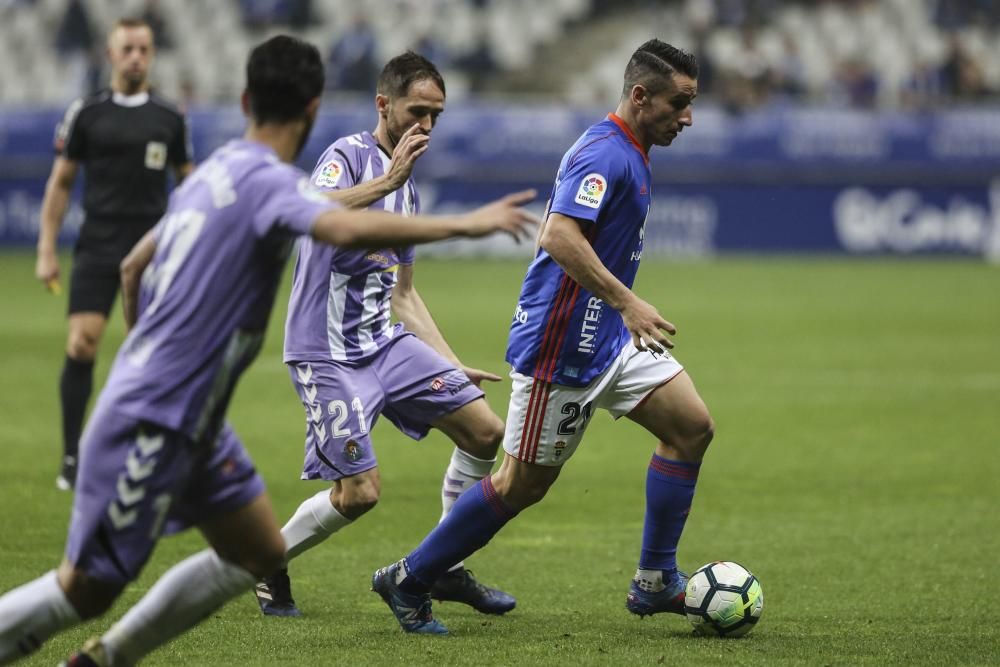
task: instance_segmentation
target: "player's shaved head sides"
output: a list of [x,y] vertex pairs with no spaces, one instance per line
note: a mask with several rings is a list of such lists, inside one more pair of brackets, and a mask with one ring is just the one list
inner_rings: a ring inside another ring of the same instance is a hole
[[676,71],[696,80],[698,74],[698,64],[695,56],[660,40],[654,38],[641,45],[633,54],[625,70],[623,92],[626,97],[635,85],[642,85],[649,93],[654,95],[667,89]]
[[325,74],[322,59],[317,48],[310,43],[285,35],[278,35],[252,49],[246,68],[247,80],[247,92],[251,114],[258,124],[273,123],[284,123],[299,119],[305,114],[307,105],[322,94]]
[[414,82],[430,79],[438,86],[442,93],[446,93],[444,80],[435,65],[428,59],[412,51],[407,51],[402,54],[391,59],[384,67],[378,79],[376,92],[381,95],[385,95],[392,98],[397,98],[405,96]]

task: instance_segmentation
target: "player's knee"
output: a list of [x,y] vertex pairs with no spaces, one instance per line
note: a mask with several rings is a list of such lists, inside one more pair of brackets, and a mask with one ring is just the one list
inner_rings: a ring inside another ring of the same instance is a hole
[[505,426],[503,421],[495,415],[491,415],[491,419],[482,421],[460,444],[460,448],[469,454],[479,459],[488,460],[494,459],[504,436]]
[[379,497],[377,493],[367,493],[355,494],[349,497],[345,498],[342,509],[340,509],[340,513],[350,520],[355,520],[375,507],[378,501]]
[[334,506],[343,516],[351,520],[355,520],[376,506],[380,496],[380,485],[376,479],[363,479],[349,483],[342,482],[339,494],[335,493],[334,498]]
[[703,455],[707,449],[714,437],[715,427],[714,421],[707,412],[692,423],[691,436],[689,440],[691,449],[698,455]]
[[94,333],[82,330],[72,330],[68,338],[66,352],[69,357],[77,361],[93,361],[96,356],[97,349],[99,344],[99,336],[95,335]]

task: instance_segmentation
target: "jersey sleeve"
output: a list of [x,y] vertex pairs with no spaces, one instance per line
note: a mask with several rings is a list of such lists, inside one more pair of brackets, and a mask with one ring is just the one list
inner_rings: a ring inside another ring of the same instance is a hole
[[598,139],[582,146],[567,156],[554,189],[549,210],[577,219],[596,222],[600,213],[612,198],[613,191],[620,187],[622,169],[614,151],[607,141]]
[[168,148],[168,154],[170,163],[175,166],[180,166],[193,161],[193,149],[190,132],[189,123],[186,116],[180,115],[178,123],[179,127],[171,143]]
[[327,149],[317,163],[309,180],[314,187],[322,191],[349,189],[358,183],[358,161],[357,151],[344,141],[338,140]]
[[57,155],[76,161],[84,160],[86,156],[86,149],[85,134],[79,126],[80,113],[84,106],[84,99],[80,98],[74,101],[68,108],[62,120],[56,127],[54,139],[54,150]]
[[278,174],[272,173],[267,180],[267,188],[260,192],[262,205],[256,214],[254,224],[257,236],[263,238],[279,231],[291,236],[309,235],[317,218],[323,213],[340,207],[331,201],[313,186],[303,172],[294,167],[282,166],[276,170]]

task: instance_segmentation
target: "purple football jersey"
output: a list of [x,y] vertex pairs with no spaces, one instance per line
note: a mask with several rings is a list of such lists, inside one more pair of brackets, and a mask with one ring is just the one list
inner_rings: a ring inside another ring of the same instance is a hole
[[320,214],[336,206],[310,185],[304,172],[281,161],[267,145],[238,139],[225,145],[194,171],[172,195],[167,213],[156,226],[157,250],[142,278],[138,321],[120,349],[99,402],[118,412],[181,432],[197,441],[215,437],[237,380],[259,351],[284,265],[295,237],[308,234]]
[[[398,266],[413,264],[414,247],[367,250],[353,250],[331,247],[304,237],[299,245],[286,323],[284,357],[285,362],[329,360],[346,361],[367,358],[387,343],[399,331],[391,324],[390,307],[391,292],[396,283]],[[322,155],[312,175],[312,185],[323,190],[346,189],[386,174],[391,165],[391,157],[369,132],[338,138]],[[419,211],[419,200],[411,177],[402,187],[370,205],[370,209],[397,213],[405,216],[414,215]]]

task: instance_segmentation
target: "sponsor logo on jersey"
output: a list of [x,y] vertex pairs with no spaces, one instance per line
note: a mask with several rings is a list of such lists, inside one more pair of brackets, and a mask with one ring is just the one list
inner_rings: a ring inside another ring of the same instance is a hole
[[383,252],[376,251],[368,254],[365,258],[370,261],[388,265],[394,265],[398,263],[395,256],[386,254]]
[[522,324],[526,324],[528,320],[528,314],[527,310],[523,308],[519,302],[516,307],[514,314],[514,321]]
[[337,160],[331,160],[323,164],[320,168],[317,173],[314,180],[316,186],[326,188],[331,188],[336,186],[345,170],[343,165]]
[[589,298],[584,314],[577,351],[582,353],[591,354],[595,352],[596,341],[595,340],[599,322],[603,309],[603,303],[601,299],[593,296]]
[[603,175],[596,173],[592,173],[585,176],[582,180],[575,198],[576,203],[595,209],[599,208],[607,189],[607,180]]
[[147,143],[145,155],[145,165],[147,169],[162,170],[166,167],[167,151],[167,147],[165,143],[161,142],[152,141]]

